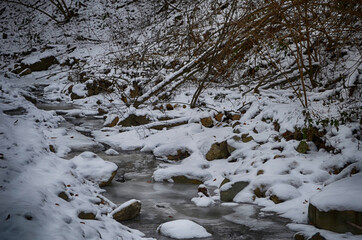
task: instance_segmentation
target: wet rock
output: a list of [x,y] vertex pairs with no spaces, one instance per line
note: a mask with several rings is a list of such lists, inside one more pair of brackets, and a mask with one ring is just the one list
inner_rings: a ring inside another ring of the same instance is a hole
[[211,117],[207,117],[205,118],[201,118],[200,120],[201,124],[205,127],[210,128],[213,126],[213,121]]
[[147,124],[151,122],[147,117],[147,116],[142,115],[138,116],[134,114],[132,114],[127,117],[127,118],[117,124],[123,126],[123,127],[138,126]]
[[185,184],[195,184],[199,185],[203,183],[203,182],[198,179],[195,179],[191,178],[181,175],[177,176],[172,176],[171,179],[172,179],[174,183]]
[[99,187],[104,187],[110,185],[117,172],[117,170],[113,172],[112,173],[112,174],[110,178],[106,181],[101,182],[99,185]]
[[296,151],[300,153],[305,154],[309,151],[309,147],[308,145],[305,141],[301,141],[298,146],[296,150]]
[[137,200],[133,199],[123,204],[114,210],[111,214],[111,215],[116,221],[120,222],[133,219],[140,215],[141,207],[141,202]]
[[177,161],[183,160],[184,159],[190,156],[190,153],[186,150],[179,150],[181,149],[177,150],[177,154],[175,155],[169,155],[167,156],[168,160]]
[[226,202],[232,202],[235,196],[247,186],[248,186],[249,182],[241,181],[235,182],[230,184],[228,180],[225,179],[220,186],[220,200]]
[[96,215],[94,213],[90,212],[82,212],[84,211],[80,212],[78,215],[78,218],[86,220],[94,220],[96,219]]
[[353,234],[362,234],[362,212],[352,211],[351,210],[347,211],[342,211],[332,210],[325,212],[326,211],[321,211],[316,207],[310,203],[308,210],[308,216],[310,223],[319,228],[328,230],[339,233],[343,233],[350,232]]
[[213,143],[210,149],[205,156],[208,161],[211,161],[217,159],[225,159],[230,156],[230,153],[228,149],[228,145],[226,141],[224,141],[220,143]]

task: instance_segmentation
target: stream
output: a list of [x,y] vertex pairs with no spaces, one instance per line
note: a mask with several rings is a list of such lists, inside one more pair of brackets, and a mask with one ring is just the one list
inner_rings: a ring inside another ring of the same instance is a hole
[[[135,151],[120,151],[120,155],[113,156],[107,155],[103,152],[110,147],[104,144],[104,149],[88,149],[105,160],[117,164],[119,169],[111,185],[105,188],[104,196],[118,205],[131,199],[141,200],[142,208],[140,216],[135,219],[123,222],[127,226],[142,231],[148,237],[153,237],[160,240],[169,240],[170,238],[160,235],[156,230],[159,225],[165,222],[178,219],[189,219],[205,227],[212,237],[201,239],[210,240],[236,240],[240,239],[251,240],[276,240],[293,239],[294,233],[285,226],[289,221],[272,213],[260,211],[260,207],[250,204],[222,204],[218,202],[213,206],[205,208],[198,207],[191,202],[192,197],[197,197],[197,185],[172,184],[168,183],[158,183],[152,181],[152,174],[161,162],[155,160],[152,154]],[[75,130],[88,137],[92,138],[92,131],[102,128],[104,119],[97,116],[91,116],[77,117],[67,116],[66,112],[78,107],[71,104],[55,104],[42,102],[37,104],[38,108],[49,111],[53,110],[64,117],[66,121],[62,122],[60,126],[68,129]],[[65,158],[69,159],[83,152],[74,150]],[[210,190],[211,195],[214,191]]]

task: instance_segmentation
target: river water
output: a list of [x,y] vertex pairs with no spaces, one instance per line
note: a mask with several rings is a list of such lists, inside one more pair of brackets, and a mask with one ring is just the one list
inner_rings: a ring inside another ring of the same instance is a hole
[[[152,154],[135,151],[121,151],[120,155],[112,156],[106,155],[104,152],[108,146],[104,149],[96,152],[99,156],[105,160],[113,162],[118,165],[119,169],[117,174],[111,185],[105,188],[104,196],[117,204],[120,204],[131,199],[136,199],[140,200],[142,204],[142,208],[140,216],[133,220],[123,222],[123,224],[132,228],[137,229],[145,233],[147,237],[152,237],[162,240],[169,240],[170,238],[160,235],[156,230],[159,225],[165,222],[178,219],[189,219],[205,227],[212,237],[202,238],[206,240],[237,240],[241,239],[250,240],[280,240],[293,239],[294,233],[285,226],[289,221],[272,213],[262,212],[258,206],[249,204],[222,204],[219,202],[213,206],[205,208],[197,207],[190,199],[197,196],[197,185],[172,184],[168,183],[157,183],[152,181],[152,175],[154,171],[160,163],[154,158]],[[92,138],[91,132],[102,127],[103,121],[100,117],[87,116],[83,118],[75,117],[66,117],[66,121],[60,125],[70,129],[82,129],[81,133]],[[64,105],[39,104],[38,107],[45,110],[58,110],[60,114],[64,114],[64,111],[73,109],[72,105],[62,104]],[[71,158],[81,152],[73,151],[66,158]],[[94,151],[94,149],[89,149],[89,151]]]

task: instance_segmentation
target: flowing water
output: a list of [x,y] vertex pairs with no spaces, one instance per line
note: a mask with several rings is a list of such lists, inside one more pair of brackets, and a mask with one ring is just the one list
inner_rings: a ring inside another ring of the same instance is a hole
[[[137,229],[145,233],[147,237],[153,237],[162,240],[172,239],[161,235],[156,230],[159,225],[165,222],[178,219],[189,219],[205,227],[212,237],[202,238],[206,240],[236,240],[240,239],[251,240],[276,240],[293,239],[293,232],[286,227],[288,220],[282,218],[272,213],[261,212],[259,206],[248,204],[234,204],[226,205],[218,203],[213,206],[205,208],[197,207],[191,201],[192,198],[197,196],[197,185],[190,185],[163,183],[156,183],[152,181],[152,174],[159,164],[151,154],[143,153],[137,151],[121,152],[120,155],[110,156],[104,153],[108,145],[104,145],[105,148],[96,152],[99,156],[105,160],[113,162],[118,165],[119,169],[117,174],[111,185],[105,188],[104,196],[113,201],[114,203],[119,204],[134,198],[140,200],[142,204],[142,208],[140,216],[133,220],[123,222],[123,224],[132,228]],[[74,129],[87,136],[92,137],[91,131],[102,128],[103,119],[96,116],[87,116],[85,117],[65,117],[66,121],[61,126]],[[64,114],[64,111],[74,109],[75,106],[64,104],[60,105],[44,104],[39,104],[38,107],[45,110],[54,110],[59,112],[59,114]],[[66,156],[70,158],[80,153],[75,151]],[[94,149],[89,149],[89,151],[94,151]]]

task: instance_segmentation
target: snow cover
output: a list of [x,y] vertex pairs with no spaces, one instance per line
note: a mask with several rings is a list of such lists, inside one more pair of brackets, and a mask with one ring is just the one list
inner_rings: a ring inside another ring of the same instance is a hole
[[330,184],[321,190],[322,191],[314,195],[310,198],[310,202],[321,211],[328,211],[332,210],[345,211],[351,210],[359,212],[362,212],[362,193],[361,189],[362,183],[362,174],[357,174],[353,176]]
[[162,235],[177,239],[184,239],[199,238],[203,238],[212,236],[211,234],[207,232],[205,228],[198,224],[194,222],[189,220],[182,219],[180,220],[176,220],[161,224],[157,229],[157,231],[161,233]]
[[[61,118],[52,112],[47,112],[38,109],[32,104],[24,99],[22,95],[23,90],[14,86],[24,85],[16,79],[6,79],[1,75],[0,87],[1,91],[0,108],[0,151],[1,155],[0,164],[0,227],[1,239],[7,240],[28,239],[37,239],[41,240],[52,239],[60,240],[71,239],[77,240],[82,239],[129,239],[139,240],[143,239],[144,233],[125,227],[106,215],[113,210],[114,204],[106,205],[98,205],[102,191],[98,186],[85,179],[83,175],[93,174],[99,172],[99,167],[105,166],[108,172],[117,169],[113,164],[107,163],[90,153],[86,153],[71,161],[60,158],[48,150],[51,138],[49,129],[56,129]],[[7,115],[2,111],[17,108],[22,107],[26,109],[26,113],[22,115]],[[78,214],[83,211],[95,214],[97,220],[85,220],[78,218]],[[87,167],[87,172],[83,168],[87,159],[93,163]],[[62,192],[68,197],[67,201],[57,196]]]
[[112,173],[116,171],[118,167],[115,163],[105,161],[98,156],[94,153],[90,152],[84,152],[79,155],[75,157],[70,160],[75,166],[75,167],[82,176],[87,179],[93,181],[98,184],[108,181],[112,175]]
[[204,195],[205,194],[199,192],[197,197],[192,198],[191,200],[196,206],[201,207],[207,207],[211,206],[215,204],[215,202],[212,197],[208,197]]

